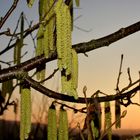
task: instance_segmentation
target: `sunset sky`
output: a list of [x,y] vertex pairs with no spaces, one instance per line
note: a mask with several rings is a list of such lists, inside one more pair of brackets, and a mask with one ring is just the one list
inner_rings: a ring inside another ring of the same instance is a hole
[[[91,96],[95,91],[100,90],[107,94],[115,94],[115,90],[119,68],[121,56],[121,54],[124,54],[124,58],[121,79],[120,84],[120,88],[122,88],[128,84],[129,84],[127,72],[127,68],[130,67],[132,79],[134,81],[138,79],[139,77],[138,71],[140,70],[140,54],[139,56],[140,48],[140,31],[134,34],[116,42],[112,44],[108,47],[104,47],[87,53],[88,57],[83,54],[79,54],[79,83],[78,90],[79,96],[83,96],[82,89],[86,85],[88,90],[87,92],[87,96]],[[114,32],[121,28],[126,27],[136,22],[140,21],[140,0],[80,0],[80,7],[75,9],[75,18],[80,17],[74,21],[73,44],[77,43],[82,42],[90,41],[92,39],[96,39],[105,36]],[[26,6],[26,1],[20,0],[17,8],[12,15],[8,20],[5,25],[2,29],[3,31],[7,29],[7,27],[11,27],[15,28],[18,17],[23,10],[28,19],[33,20],[33,24],[38,21],[38,13],[37,8],[38,0],[36,0],[34,6],[30,9]],[[140,114],[140,107],[133,105],[127,108],[122,108],[122,110],[127,109],[127,116],[123,119],[122,128],[140,128],[139,118]],[[11,5],[13,1],[5,0],[0,0],[0,17],[3,16],[8,9]],[[28,50],[27,58],[31,58],[33,55],[33,43],[30,37],[29,37],[24,41],[28,44],[25,48],[24,52]],[[51,83],[45,83],[52,89],[56,90],[59,85],[58,80],[56,75],[51,81]],[[11,51],[9,51],[8,54],[0,56],[0,60],[4,60],[9,61],[12,57]],[[56,62],[47,64],[48,69],[49,67],[48,73],[51,73],[56,66]],[[0,39],[1,46],[0,51],[4,48],[7,43],[3,35]],[[140,104],[139,94],[135,99]],[[113,102],[111,106],[114,106]],[[77,28],[81,28],[80,30]]]

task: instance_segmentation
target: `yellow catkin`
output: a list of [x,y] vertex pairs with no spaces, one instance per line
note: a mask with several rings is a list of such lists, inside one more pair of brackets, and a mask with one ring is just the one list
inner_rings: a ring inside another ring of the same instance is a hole
[[78,56],[76,51],[74,50],[76,49],[72,49],[72,80],[73,88],[76,89],[77,89],[78,85]]
[[[43,27],[43,33],[42,46],[43,53],[44,53],[46,58],[48,58],[49,52],[49,44],[48,46],[49,39],[48,28],[48,24],[46,27],[45,23],[45,19],[43,19],[44,21],[43,25],[42,23]],[[46,13],[47,15],[47,13],[49,9],[49,8],[48,4],[49,0],[44,0],[43,7],[43,12],[42,10],[43,16],[44,17]]]
[[19,64],[20,63],[21,51],[20,39],[17,39],[16,44],[14,48],[14,64]]
[[31,130],[31,93],[30,88],[22,86],[21,89],[21,106],[20,121],[20,140],[23,140],[28,138],[29,136],[29,134]]
[[14,49],[14,64],[20,64],[21,60],[21,50],[23,46],[23,41],[24,27],[24,21],[23,12],[21,15],[21,19],[20,32],[20,39],[17,39],[15,48]]
[[57,126],[56,111],[55,106],[52,104],[49,109],[48,112],[48,124],[47,129],[48,127],[47,131],[48,129],[47,134],[47,139],[50,140],[57,140]]
[[[54,0],[49,0],[45,2],[46,7],[44,14],[46,15],[44,21],[44,36],[43,43],[44,53],[46,57],[47,59],[51,50],[52,52],[54,49],[54,36],[53,38],[54,34],[54,17],[52,16],[53,14],[53,10],[52,6],[54,2]],[[48,21],[47,25],[46,22],[46,21]]]
[[27,4],[30,9],[33,5],[34,1],[35,0],[27,0]]
[[62,88],[61,92],[64,93],[68,92],[67,91],[67,77],[65,76],[61,76],[61,82]]
[[13,90],[13,80],[9,80],[2,83],[2,89],[1,96],[4,98],[8,92],[8,94],[11,94]]
[[39,20],[40,22],[43,16],[43,10],[44,0],[39,0],[39,8],[38,6],[39,12]]
[[58,140],[68,140],[68,119],[66,110],[64,110],[61,106],[60,110],[59,119],[59,123],[58,136]]
[[73,49],[72,51],[72,42],[71,44],[72,36],[71,38],[72,32],[72,21],[70,11],[69,5],[68,7],[62,0],[58,0],[58,1],[56,4],[55,10],[56,16],[56,32],[57,38],[56,43],[58,59],[58,64],[59,70],[63,73],[61,76],[62,93],[66,93],[71,96],[75,96],[73,97],[77,99],[78,97],[77,90],[76,92],[77,87],[78,77],[78,58],[76,52],[75,53]]
[[112,123],[111,122],[111,113],[110,106],[110,102],[105,102],[105,129],[107,129],[107,132],[108,140],[112,140],[112,128],[110,127]]
[[48,26],[48,33],[49,39],[48,44],[49,42],[49,47],[50,51],[54,51],[54,18],[53,18],[51,19],[50,20]]
[[42,45],[44,52],[46,58],[48,58],[50,50],[49,49],[49,31],[47,27],[49,26],[47,25],[47,26],[43,28],[45,28],[44,31],[44,36]]
[[49,39],[49,43],[48,41],[49,45],[50,51],[54,51],[54,31],[55,19],[52,15],[54,14],[54,8],[52,8],[53,4],[54,4],[54,0],[49,0],[48,6],[49,4],[49,9],[51,9],[48,14],[49,20],[48,27]]
[[64,41],[64,55],[62,59],[64,60],[64,67],[66,70],[66,75],[70,75],[72,71],[72,48],[71,39],[72,41],[71,36],[71,18],[69,8],[66,4],[64,4],[63,9],[63,14],[64,12],[63,16],[64,20],[63,18],[64,24],[64,31],[63,35]]
[[78,8],[80,4],[80,0],[75,0],[76,5]]
[[43,54],[43,43],[42,43],[44,36],[43,30],[43,26],[41,23],[37,33],[37,45],[36,52],[36,56]]
[[62,3],[62,0],[59,0],[56,5],[55,7],[56,17],[56,37],[57,35],[56,42],[57,51],[58,59],[58,66],[60,70],[60,72],[63,68],[62,64],[62,60],[63,48],[62,50],[63,42],[63,38],[62,33],[63,29],[62,20],[61,8],[60,7]]
[[36,76],[37,80],[41,80],[41,81],[45,79],[45,71],[46,73],[45,69],[46,65],[44,64],[42,64],[42,65],[36,68]]
[[99,136],[99,130],[95,127],[94,122],[95,121],[91,120],[91,124],[90,122],[92,132],[94,139],[97,139]]
[[74,19],[73,15],[74,17],[73,12],[74,12],[73,7],[73,0],[72,0],[69,5],[70,12],[71,18],[71,29],[73,32],[73,17]]

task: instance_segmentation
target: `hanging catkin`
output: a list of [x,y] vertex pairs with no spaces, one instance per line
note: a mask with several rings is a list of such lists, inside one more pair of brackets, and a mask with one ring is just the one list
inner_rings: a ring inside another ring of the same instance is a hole
[[111,115],[110,102],[105,102],[105,128],[107,131],[108,140],[112,140],[112,132],[111,123],[112,125],[111,119]]
[[4,102],[4,99],[7,93],[8,94],[9,94],[10,97],[13,91],[13,80],[9,80],[7,81],[6,81],[2,83],[2,87],[1,96],[2,96],[1,99],[3,99]]
[[78,6],[79,8],[80,2],[80,0],[75,0],[77,8]]
[[56,110],[54,104],[53,106],[53,102],[48,111],[48,124],[47,129],[48,127],[47,131],[48,129],[47,134],[47,139],[50,140],[57,140],[57,123]]
[[69,6],[66,5],[63,1],[64,0],[58,0],[58,3],[57,1],[55,9],[56,17],[56,31],[57,39],[56,43],[58,59],[58,65],[59,69],[61,72],[61,77],[62,93],[66,93],[71,96],[74,96],[75,99],[79,98],[76,90],[77,88],[78,76],[78,59],[76,51],[72,49],[72,43],[71,45],[72,36],[71,38],[72,28],[72,21]]
[[[47,59],[49,57],[49,53],[53,51],[54,51],[54,35],[55,23],[54,25],[55,20],[53,15],[54,11],[52,7],[54,3],[54,0],[40,0],[39,3],[39,18],[40,24],[37,34],[37,41],[36,56],[44,54]],[[44,69],[43,69],[39,71],[38,70],[37,68],[37,79],[39,80],[43,80],[45,77],[45,70],[46,70],[44,66]]]
[[20,37],[21,38],[17,39],[15,48],[14,49],[14,64],[20,64],[21,60],[21,50],[23,46],[23,42],[24,28],[24,16],[22,12],[21,14],[21,18],[20,31]]
[[59,121],[58,136],[58,140],[68,140],[68,122],[67,111],[62,107],[64,106],[61,106],[60,111],[59,117]]
[[25,84],[27,83],[23,83],[23,85],[21,87],[21,102],[20,100],[21,105],[19,106],[21,106],[20,121],[20,140],[28,139],[30,131],[31,131],[31,91],[29,86],[27,85]]
[[35,0],[27,0],[27,4],[30,9],[33,5],[34,1]]

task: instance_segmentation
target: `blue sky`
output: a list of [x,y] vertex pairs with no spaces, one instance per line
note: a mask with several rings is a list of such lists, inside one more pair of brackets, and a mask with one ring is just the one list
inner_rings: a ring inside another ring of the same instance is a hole
[[[140,62],[139,64],[140,57],[139,53],[140,51],[140,31],[134,34],[112,44],[108,47],[101,48],[87,53],[89,57],[85,57],[83,53],[79,55],[79,87],[78,89],[80,97],[82,94],[82,89],[85,84],[88,89],[88,96],[94,93],[98,89],[109,94],[115,93],[114,88],[115,90],[116,83],[119,67],[120,62],[121,54],[124,54],[123,73],[121,79],[121,83],[120,83],[122,87],[128,84],[127,67],[131,67],[132,79],[135,80],[139,77],[138,72],[140,69]],[[81,15],[82,16],[73,23],[82,29],[89,30],[89,32],[85,32],[74,27],[73,38],[73,44],[99,38],[114,32],[120,29],[120,28],[128,26],[140,20],[140,0],[80,0],[80,8],[75,8],[75,18]],[[38,0],[36,0],[34,6],[30,9],[26,6],[26,1],[20,0],[17,8],[12,15],[8,20],[2,30],[4,30],[8,27],[15,27],[19,16],[23,10],[28,19],[29,18],[35,22],[37,22],[38,18],[38,13],[37,8]],[[10,6],[13,1],[5,0],[0,0],[0,17],[3,16]],[[30,36],[26,41],[28,45],[26,46],[25,50],[32,50],[33,46]],[[7,43],[7,40],[1,36],[0,41],[1,45],[0,46],[0,51],[4,48]],[[0,60],[10,60],[12,53],[8,52],[8,58],[7,55],[0,56]],[[52,64],[49,63],[47,66],[52,68]],[[28,56],[33,55],[31,51]],[[57,65],[53,64],[54,68]]]

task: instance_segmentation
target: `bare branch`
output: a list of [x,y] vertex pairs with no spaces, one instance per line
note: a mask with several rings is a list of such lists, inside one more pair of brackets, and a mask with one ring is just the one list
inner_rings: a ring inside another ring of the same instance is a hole
[[116,89],[117,92],[120,92],[119,87],[120,77],[122,73],[122,71],[121,73],[122,69],[123,57],[123,53],[121,56],[121,60],[120,65],[119,72],[117,80]]
[[130,72],[130,68],[128,68],[127,71],[129,79],[129,84],[131,85],[132,84],[132,80]]
[[51,98],[52,98],[64,101],[79,103],[85,104],[86,102],[87,101],[89,103],[94,103],[94,99],[95,99],[99,102],[103,102],[112,101],[120,99],[123,99],[128,97],[128,95],[130,96],[134,93],[140,90],[140,86],[138,86],[134,88],[133,89],[121,94],[110,95],[106,96],[91,98],[86,98],[86,100],[85,102],[85,98],[80,97],[76,100],[73,96],[70,96],[56,92],[49,89],[43,86],[38,82],[32,79],[32,78],[28,76],[25,78],[23,79],[27,81],[25,82],[29,82],[27,83],[30,84],[31,87],[43,94]]
[[52,78],[59,69],[57,69],[59,68],[55,69],[53,73],[43,80],[39,82],[42,83]]
[[[138,22],[125,28],[121,29],[116,32],[109,35],[95,40],[90,40],[92,41],[76,44],[72,46],[77,52],[78,53],[84,53],[90,51],[106,46],[110,45],[110,44],[119,40],[140,30],[140,22]],[[9,73],[10,78],[12,78],[12,74],[10,77],[10,73],[11,75],[13,70],[14,73],[15,69],[21,69],[27,71],[29,71],[35,68],[37,67],[35,66],[42,65],[44,63],[46,63],[55,60],[57,57],[56,51],[52,52],[54,53],[50,53],[48,58],[47,59],[44,55],[38,56],[16,66],[12,67],[8,69],[4,69],[1,71],[0,80],[2,83],[2,79],[6,78],[5,75],[5,74]],[[1,56],[1,53],[5,52],[6,50],[2,51],[0,53]],[[12,47],[10,45],[10,47],[8,49]]]
[[1,29],[3,25],[6,21],[8,18],[12,13],[16,7],[18,3],[19,0],[14,0],[13,4],[4,17],[3,16],[0,22],[0,29]]

